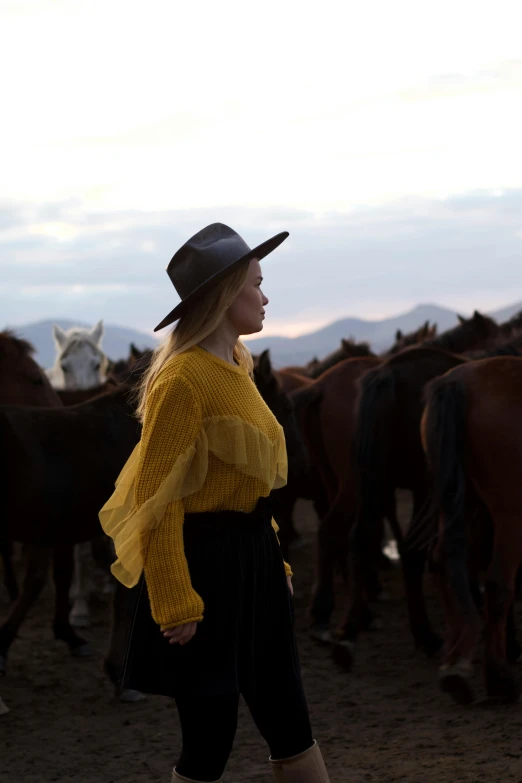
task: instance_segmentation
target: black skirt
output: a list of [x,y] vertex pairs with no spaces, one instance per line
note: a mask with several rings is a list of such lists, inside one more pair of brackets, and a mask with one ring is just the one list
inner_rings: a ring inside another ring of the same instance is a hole
[[184,523],[184,547],[193,587],[205,602],[204,619],[198,625],[195,636],[184,646],[169,644],[152,618],[147,589],[143,576],[140,583],[123,671],[123,686],[148,693],[172,696],[198,692],[211,695],[244,693],[246,688],[252,693],[261,688],[300,679],[300,670],[294,632],[293,605],[278,541],[271,524],[270,500],[262,497],[253,513],[229,511],[186,515]]

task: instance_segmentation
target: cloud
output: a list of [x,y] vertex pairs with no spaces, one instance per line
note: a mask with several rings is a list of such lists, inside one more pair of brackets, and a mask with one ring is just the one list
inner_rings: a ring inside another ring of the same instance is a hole
[[46,317],[76,317],[89,322],[101,318],[149,331],[178,299],[164,270],[175,250],[203,225],[219,220],[235,227],[252,247],[283,228],[290,231],[290,239],[264,262],[265,290],[270,299],[266,331],[304,331],[307,323],[315,326],[345,315],[381,317],[423,301],[488,309],[522,298],[522,219],[522,189],[503,192],[473,192],[451,199],[410,199],[376,208],[361,208],[345,213],[239,207],[208,210],[142,212],[134,211],[111,212],[81,211],[77,203],[68,201],[43,208],[0,204],[0,294],[2,322],[20,324]]

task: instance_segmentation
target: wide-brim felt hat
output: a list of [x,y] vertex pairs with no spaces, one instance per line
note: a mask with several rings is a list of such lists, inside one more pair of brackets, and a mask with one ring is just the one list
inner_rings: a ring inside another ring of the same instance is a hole
[[189,308],[198,299],[214,285],[231,273],[241,264],[255,258],[260,260],[277,248],[290,235],[286,231],[280,233],[251,249],[240,235],[229,227],[221,223],[214,223],[204,228],[188,240],[173,256],[166,271],[181,301],[155,328],[154,332],[160,330],[179,319]]

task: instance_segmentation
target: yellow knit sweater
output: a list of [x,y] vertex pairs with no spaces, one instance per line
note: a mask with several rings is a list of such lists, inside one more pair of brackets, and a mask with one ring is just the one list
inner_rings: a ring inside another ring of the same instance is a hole
[[[115,524],[104,524],[104,514],[109,517],[116,502],[112,498],[99,515],[105,530],[114,538],[118,557],[123,561],[129,538],[139,536],[153,618],[164,630],[192,621],[203,620],[204,603],[193,588],[183,546],[183,522],[185,513],[227,510],[252,511],[260,497],[267,496],[274,486],[282,486],[286,479],[286,451],[281,427],[261,397],[245,369],[228,363],[198,346],[171,359],[162,370],[149,393],[141,441],[136,451],[132,509],[122,521],[122,511]],[[121,576],[122,564],[117,560],[112,572],[127,584],[134,584],[135,578]],[[291,574],[290,567],[285,563],[287,574]]]

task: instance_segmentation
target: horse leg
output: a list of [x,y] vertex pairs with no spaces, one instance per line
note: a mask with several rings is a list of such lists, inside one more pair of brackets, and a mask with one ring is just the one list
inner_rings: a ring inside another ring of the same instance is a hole
[[70,622],[72,626],[80,628],[90,627],[89,597],[92,585],[89,573],[92,565],[91,548],[90,542],[84,542],[74,547],[74,577],[71,592],[71,596],[73,599],[73,605],[70,614]]
[[62,545],[55,548],[53,564],[53,576],[55,587],[55,612],[53,624],[53,630],[55,639],[64,641],[69,647],[72,654],[79,657],[84,657],[92,654],[91,648],[87,641],[76,634],[69,621],[70,603],[70,592],[74,566],[74,554],[72,545]]
[[138,597],[139,585],[129,590],[120,583],[116,582],[113,595],[112,620],[109,648],[104,660],[104,671],[114,686],[116,698],[123,702],[135,702],[143,700],[145,696],[138,691],[122,687],[121,681],[126,650],[130,635],[135,606]]
[[45,584],[48,571],[51,550],[46,548],[35,548],[31,547],[27,549],[25,574],[21,592],[11,609],[6,619],[0,628],[0,674],[5,674],[9,649],[30,608],[37,600]]
[[13,550],[12,543],[6,538],[0,538],[0,555],[2,559],[4,570],[4,583],[11,601],[15,601],[19,594],[19,590],[17,581],[13,566]]
[[412,517],[408,531],[406,542],[398,543],[405,587],[411,631],[417,646],[431,656],[440,652],[442,645],[442,640],[433,630],[427,614],[423,585],[426,562],[426,550],[408,546],[408,537],[414,538],[417,532],[417,528],[422,526],[425,521],[425,514],[427,507],[425,492],[416,490],[413,495],[414,503]]
[[353,506],[351,513],[355,518],[348,535],[348,545],[349,575],[350,587],[344,617],[339,630],[341,643],[345,649],[342,655],[339,649],[337,653],[337,661],[346,668],[350,668],[359,631],[364,627],[370,627],[375,618],[368,605],[369,591],[374,590],[378,582],[377,565],[375,555],[375,543],[379,535],[381,517],[372,518],[368,517],[363,518],[353,515]]
[[475,698],[470,682],[473,654],[477,641],[480,625],[480,619],[477,610],[467,621],[463,621],[462,613],[456,603],[454,595],[448,580],[448,574],[442,565],[437,571],[439,589],[445,618],[445,639],[443,651],[443,660],[439,670],[439,686],[442,691],[450,694],[456,703],[463,705],[469,705]]
[[520,686],[510,670],[506,659],[506,627],[509,610],[514,599],[517,570],[522,560],[522,534],[517,528],[518,521],[516,516],[494,514],[495,534],[493,557],[486,574],[486,616],[484,674],[489,697],[502,702],[516,702],[520,695]]
[[333,641],[329,626],[330,618],[334,608],[334,592],[333,585],[335,565],[338,559],[338,554],[336,550],[339,544],[337,530],[339,521],[336,516],[336,510],[334,505],[325,518],[320,521],[317,537],[317,556],[316,579],[314,584],[310,614],[312,623],[310,633],[313,638],[322,642],[329,642]]

